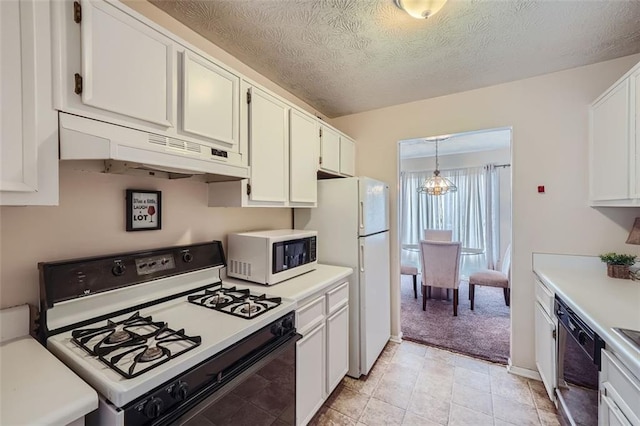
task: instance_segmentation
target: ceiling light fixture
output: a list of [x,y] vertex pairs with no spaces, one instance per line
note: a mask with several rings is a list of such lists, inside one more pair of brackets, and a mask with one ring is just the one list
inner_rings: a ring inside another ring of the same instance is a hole
[[445,177],[440,176],[438,156],[438,142],[448,139],[448,137],[445,138],[435,139],[436,149],[436,167],[433,176],[429,177],[423,182],[422,186],[418,188],[418,193],[425,193],[429,195],[443,195],[449,192],[456,192],[457,188],[455,184]]
[[434,15],[443,7],[447,0],[394,0],[395,5],[406,12],[411,16],[417,19],[426,19]]

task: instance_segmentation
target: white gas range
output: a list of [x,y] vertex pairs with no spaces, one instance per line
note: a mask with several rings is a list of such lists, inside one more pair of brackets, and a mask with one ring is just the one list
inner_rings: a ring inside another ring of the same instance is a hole
[[[246,420],[242,415],[263,416],[293,424],[295,405],[295,341],[300,337],[295,332],[294,316],[295,302],[222,286],[218,271],[225,265],[221,242],[208,243],[85,259],[40,264],[41,278],[41,320],[39,333],[47,348],[99,392],[101,398],[99,410],[87,419],[90,424],[155,424],[184,423],[204,415],[211,421],[235,423]],[[233,394],[239,409],[216,409],[222,395]],[[276,389],[282,396],[274,403],[273,394]],[[217,418],[225,412],[226,419]]]

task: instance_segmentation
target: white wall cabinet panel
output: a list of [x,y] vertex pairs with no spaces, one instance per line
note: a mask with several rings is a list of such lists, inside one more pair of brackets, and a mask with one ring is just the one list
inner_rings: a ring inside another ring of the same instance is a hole
[[638,81],[640,74],[640,62],[593,103],[590,108],[590,158],[589,171],[590,205],[595,206],[640,206],[640,155],[638,143],[638,128],[639,124],[638,105],[640,101],[640,89],[638,89]]
[[330,394],[336,387],[347,373],[349,365],[349,314],[348,305],[327,318],[327,393]]
[[141,24],[137,20],[107,3],[82,0],[81,38],[82,60],[82,102],[93,107],[109,111],[169,128],[173,126],[173,91],[172,87],[175,62],[173,41],[153,29]]
[[57,116],[53,108],[51,78],[52,57],[51,50],[50,3],[33,0],[0,1],[0,205],[54,205],[58,203]]
[[291,109],[289,122],[290,138],[289,142],[290,146],[289,153],[290,151],[289,169],[290,173],[289,182],[289,201],[297,206],[302,205],[310,205],[314,206],[317,202],[317,182],[316,163],[318,155],[317,148],[319,139],[317,120],[313,117],[299,111],[295,109]]
[[319,326],[305,335],[304,338],[297,342],[296,365],[296,425],[304,425],[308,423],[316,412],[322,405],[326,397],[325,393],[326,369],[325,371],[326,353],[326,327],[323,321]]
[[182,56],[182,130],[194,136],[206,138],[228,144],[232,147],[238,144],[239,130],[239,110],[240,78],[194,53],[184,52]]
[[340,173],[340,135],[334,130],[326,125],[322,125],[320,158],[320,169],[331,173],[338,174]]
[[554,391],[556,387],[556,355],[555,344],[556,326],[554,322],[540,303],[535,301],[535,343],[536,365],[550,399],[555,400]]
[[355,142],[352,140],[341,135],[340,140],[340,174],[348,176],[355,176],[355,153],[356,149]]
[[249,196],[252,201],[278,202],[283,204],[287,201],[288,185],[287,179],[288,157],[288,106],[274,97],[252,86],[250,91],[249,118],[249,144],[251,175],[250,183],[251,187]]

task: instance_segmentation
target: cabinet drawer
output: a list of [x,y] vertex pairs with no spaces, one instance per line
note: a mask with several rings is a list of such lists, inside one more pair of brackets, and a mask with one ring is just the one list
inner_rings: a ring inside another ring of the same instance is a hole
[[325,296],[323,295],[312,301],[296,311],[297,315],[297,331],[304,336],[306,332],[316,326],[321,322],[325,320]]
[[547,314],[552,318],[554,318],[554,293],[549,289],[540,281],[537,279],[535,280],[536,284],[535,289],[536,298]]
[[602,364],[600,376],[600,388],[602,393],[607,397],[611,399],[633,426],[634,425],[640,424],[640,383],[621,362],[615,355],[608,351],[603,349],[602,352]]
[[327,293],[327,313],[330,314],[334,312],[339,308],[343,306],[348,303],[349,293],[349,282],[347,281]]

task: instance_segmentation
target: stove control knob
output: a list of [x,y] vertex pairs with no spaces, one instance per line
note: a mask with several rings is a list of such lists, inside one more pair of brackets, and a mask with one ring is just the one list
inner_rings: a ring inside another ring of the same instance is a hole
[[285,331],[281,323],[276,323],[271,327],[271,331],[274,336],[283,336],[285,333]]
[[182,257],[182,258],[185,263],[189,263],[193,261],[193,255],[189,252],[185,252]]
[[113,275],[117,276],[121,276],[125,273],[126,269],[125,265],[121,262],[115,262],[114,266],[112,267],[112,271]]
[[285,331],[289,331],[289,330],[293,329],[293,318],[291,317],[287,317],[283,319],[282,325]]
[[161,398],[154,397],[149,400],[145,406],[145,414],[148,418],[153,419],[159,417],[164,407],[164,404]]
[[577,335],[578,341],[581,345],[585,345],[587,339],[587,335],[584,331],[580,330]]
[[172,391],[172,397],[179,401],[183,401],[187,398],[188,392],[188,386],[187,382],[179,381],[174,387]]

